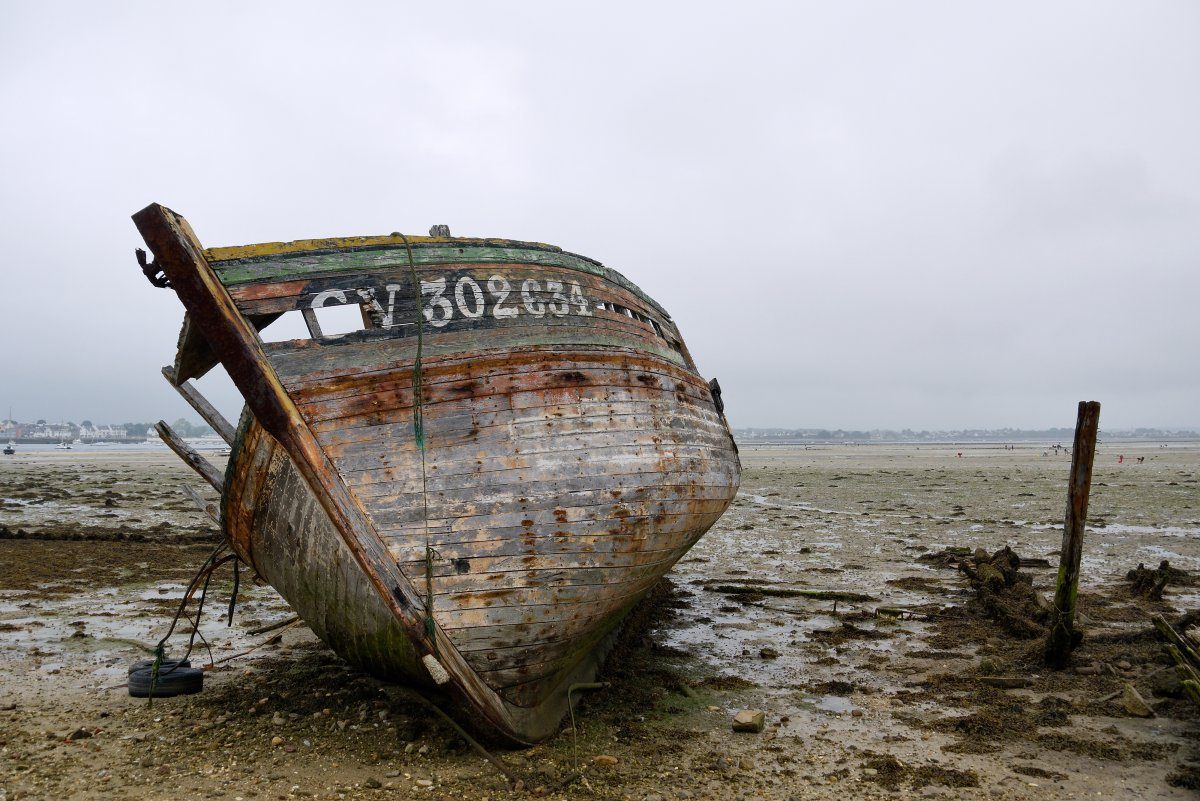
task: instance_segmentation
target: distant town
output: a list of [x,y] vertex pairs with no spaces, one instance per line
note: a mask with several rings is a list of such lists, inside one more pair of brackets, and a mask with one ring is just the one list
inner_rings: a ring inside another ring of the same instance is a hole
[[[81,442],[85,444],[104,443],[141,443],[152,437],[156,438],[153,422],[110,424],[98,425],[89,420],[83,420],[77,424],[73,422],[51,422],[41,419],[31,422],[21,422],[11,419],[0,421],[0,442],[13,442],[17,444],[53,444]],[[207,425],[198,425],[181,418],[170,425],[180,435],[188,438],[213,436],[214,432]]]
[[[733,430],[736,441],[748,443],[834,443],[1009,442],[1070,443],[1075,432],[1070,428],[1026,429],[894,430],[889,429],[857,430],[802,428],[737,428]],[[100,443],[138,443],[157,438],[153,421],[98,425],[86,419],[77,424],[73,422],[50,422],[40,419],[33,422],[20,422],[10,419],[0,421],[0,443],[12,441],[17,444]],[[1100,440],[1187,441],[1200,440],[1200,432],[1192,429],[1142,428],[1102,431]],[[170,424],[174,431],[186,439],[217,436],[209,426],[191,422],[181,418]]]

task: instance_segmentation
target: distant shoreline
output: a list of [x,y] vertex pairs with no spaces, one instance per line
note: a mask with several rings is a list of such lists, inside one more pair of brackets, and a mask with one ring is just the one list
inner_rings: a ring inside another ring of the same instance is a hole
[[[1012,445],[1045,448],[1070,447],[1072,440],[1070,436],[1058,439],[1042,438],[1010,438],[978,439],[970,438],[918,439],[819,439],[775,437],[742,437],[735,432],[734,436],[738,446],[771,445],[873,446],[900,445],[941,445],[995,447]],[[1162,445],[1200,445],[1200,436],[1176,437],[1140,437],[1111,435],[1098,439],[1099,444]]]

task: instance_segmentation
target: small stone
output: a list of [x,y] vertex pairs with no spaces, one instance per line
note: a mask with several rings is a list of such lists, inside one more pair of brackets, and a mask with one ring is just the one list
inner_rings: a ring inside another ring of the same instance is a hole
[[985,657],[980,660],[978,668],[980,675],[987,676],[992,676],[1000,674],[1003,669],[999,661],[991,657]]
[[363,782],[363,786],[369,789],[378,789],[382,787],[382,783],[378,780],[372,777]]
[[747,771],[754,770],[755,765],[754,761],[748,757],[743,757],[739,760],[738,767],[740,770]]
[[278,727],[283,725],[287,722],[286,718],[285,718],[278,713],[275,713],[271,720],[271,724]]
[[693,798],[694,796],[690,790],[686,789],[677,789],[675,793],[676,798],[684,800]]
[[1128,714],[1138,717],[1147,718],[1155,716],[1153,710],[1149,707],[1141,696],[1131,684],[1125,683],[1123,687],[1121,698],[1122,705]]
[[601,754],[593,758],[593,763],[597,765],[609,767],[616,766],[619,761],[616,757],[609,755],[605,755]]
[[1099,664],[1093,663],[1092,665],[1080,666],[1075,669],[1075,672],[1079,675],[1099,675],[1101,671]]
[[761,710],[741,710],[734,717],[732,723],[732,728],[734,732],[738,732],[759,733],[763,731],[765,724],[765,713]]
[[94,735],[91,732],[84,728],[80,727],[71,732],[65,739],[72,741],[90,738]]
[[643,801],[665,801],[664,797],[661,794],[653,793],[645,796]]
[[878,775],[878,770],[873,768],[866,768],[862,771],[865,776],[872,777]]
[[761,649],[760,648],[759,657],[765,660],[770,660],[777,659],[780,655],[779,651],[770,647],[765,647]]
[[274,748],[283,745],[284,741],[282,737],[276,735],[271,738],[271,744]]
[[1124,671],[1128,671],[1132,669],[1132,664],[1126,660],[1120,660],[1115,663],[1115,665],[1118,669]]
[[433,781],[426,779],[416,779],[415,784],[419,787],[433,787]]
[[863,709],[856,708],[851,711],[851,716],[855,718],[861,718],[864,714]]

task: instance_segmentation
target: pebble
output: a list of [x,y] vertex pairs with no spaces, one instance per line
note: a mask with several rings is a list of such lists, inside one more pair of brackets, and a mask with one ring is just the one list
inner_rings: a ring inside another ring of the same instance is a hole
[[862,717],[864,714],[863,709],[856,708],[851,711],[851,716],[857,718]]
[[1121,702],[1126,712],[1136,717],[1148,718],[1156,716],[1153,710],[1149,707],[1141,696],[1131,684],[1125,683],[1122,691]]
[[741,710],[733,717],[732,726],[733,731],[738,732],[758,733],[763,731],[765,724],[765,713],[761,710]]
[[665,801],[664,797],[661,794],[653,793],[645,796],[644,801]]
[[739,761],[738,766],[740,770],[749,771],[754,769],[755,765],[754,761],[748,757],[742,757]]
[[433,781],[426,779],[416,779],[415,784],[419,787],[433,787]]
[[282,737],[277,735],[272,737],[271,741],[271,745],[275,747],[281,746],[284,741]]
[[609,755],[598,755],[592,759],[594,764],[611,767],[617,765],[619,761],[616,757]]
[[760,648],[759,657],[765,660],[772,660],[777,658],[781,655],[779,651],[770,647],[765,647],[761,649]]
[[370,789],[378,789],[382,787],[382,783],[378,780],[372,777],[363,782],[363,786]]

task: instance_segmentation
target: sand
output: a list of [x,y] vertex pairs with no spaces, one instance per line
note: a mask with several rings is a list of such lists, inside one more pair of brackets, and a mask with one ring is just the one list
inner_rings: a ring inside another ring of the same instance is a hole
[[[964,574],[927,557],[947,547],[1013,548],[1021,557],[1057,560],[1069,457],[1040,446],[849,446],[744,448],[743,488],[733,508],[677,567],[605,673],[612,686],[580,700],[576,726],[534,749],[496,752],[525,779],[518,791],[402,690],[363,676],[340,661],[301,625],[277,638],[247,633],[291,614],[271,588],[243,585],[233,627],[224,625],[231,580],[227,567],[213,580],[202,628],[215,660],[256,648],[209,671],[202,695],[144,703],[121,689],[126,668],[162,635],[183,587],[217,541],[217,530],[177,489],[200,481],[165,452],[80,451],[18,454],[0,462],[0,798],[517,798],[895,798],[1188,798],[1189,764],[1200,761],[1200,715],[1187,701],[1153,694],[1163,666],[1159,644],[1147,633],[1150,614],[1175,616],[1200,606],[1200,591],[1182,579],[1157,602],[1131,596],[1123,574],[1141,562],[1200,571],[1200,444],[1102,444],[1097,457],[1080,605],[1087,635],[1070,671],[1048,672],[1037,663],[1038,644],[988,620]],[[1112,694],[1130,682],[1157,712],[1153,719],[1133,718]],[[731,732],[732,715],[745,707],[765,710],[766,729],[757,735]],[[1029,567],[1034,588],[1048,595],[1055,571]],[[1025,686],[1005,690],[984,683],[997,673]],[[192,659],[206,663],[210,651],[198,643]]]

